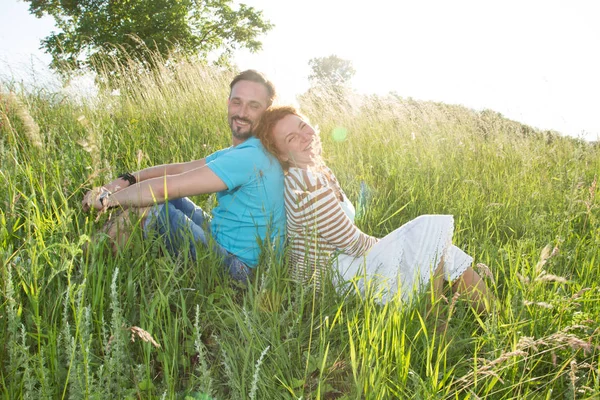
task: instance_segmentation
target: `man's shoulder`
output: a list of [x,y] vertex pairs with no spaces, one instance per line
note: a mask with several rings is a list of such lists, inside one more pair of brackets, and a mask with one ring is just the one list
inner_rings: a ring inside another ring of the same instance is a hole
[[221,156],[226,155],[230,157],[234,157],[239,160],[239,157],[245,154],[253,157],[258,156],[260,157],[265,152],[264,148],[258,139],[254,138],[249,138],[249,139],[237,145],[228,147],[223,149],[219,150],[207,157],[207,162],[209,158],[213,160]]
[[233,147],[232,148],[231,146],[226,148],[220,149],[205,157],[205,159],[207,163],[212,161],[223,155],[228,153]]
[[253,137],[248,138],[248,139],[233,148],[238,150],[245,149],[259,149],[263,152],[264,148],[261,142],[258,138],[254,137]]
[[279,165],[278,161],[265,149],[260,140],[254,137],[251,137],[244,142],[235,147],[235,148],[239,150],[239,154],[243,154],[243,157],[250,159],[257,164],[266,163],[270,164],[274,163]]
[[250,176],[254,174],[259,170],[261,174],[267,174],[270,176],[281,176],[281,181],[283,185],[283,172],[278,161],[266,151],[259,140],[253,137],[235,146],[230,147],[221,153],[221,156],[211,159],[207,166],[223,179],[219,174],[225,174],[229,175],[234,174],[240,176]]

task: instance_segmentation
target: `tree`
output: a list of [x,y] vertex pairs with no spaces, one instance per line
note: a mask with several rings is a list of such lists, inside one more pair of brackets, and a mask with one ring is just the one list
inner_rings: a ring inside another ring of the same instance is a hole
[[62,73],[86,67],[96,70],[102,62],[117,63],[133,59],[148,67],[152,66],[157,52],[164,60],[175,54],[182,56],[197,56],[205,60],[210,53],[220,51],[219,61],[227,61],[236,48],[246,48],[252,51],[261,50],[262,44],[256,37],[269,31],[273,26],[268,20],[263,19],[262,12],[241,3],[236,11],[231,6],[231,0],[24,0],[30,4],[30,12],[38,17],[48,14],[53,17],[60,32],[51,34],[41,41],[44,49],[53,56],[51,67]]
[[308,63],[313,72],[308,76],[312,86],[304,93],[297,97],[302,109],[309,115],[320,115],[325,109],[329,112],[346,112],[349,107],[353,107],[351,99],[355,97],[351,88],[349,82],[356,72],[352,65],[351,61],[342,59],[335,55],[331,55],[327,57],[311,58]]
[[339,58],[337,55],[331,55],[327,57],[323,57],[313,58],[309,60],[309,65],[312,69],[312,73],[309,77],[309,79],[313,84],[318,86],[333,87],[345,86],[355,74],[355,70],[350,61]]

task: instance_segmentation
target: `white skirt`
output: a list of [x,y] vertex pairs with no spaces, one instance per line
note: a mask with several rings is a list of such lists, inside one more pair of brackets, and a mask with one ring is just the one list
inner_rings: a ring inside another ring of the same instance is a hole
[[472,263],[474,259],[452,244],[454,221],[452,215],[422,215],[402,226],[381,239],[363,257],[355,257],[340,253],[334,261],[335,280],[337,284],[345,286],[355,278],[359,289],[364,293],[366,280],[372,284],[378,301],[384,303],[392,299],[399,290],[403,302],[410,302],[415,294],[423,290],[429,282],[432,275],[443,258],[444,275],[446,280],[451,282],[459,278]]

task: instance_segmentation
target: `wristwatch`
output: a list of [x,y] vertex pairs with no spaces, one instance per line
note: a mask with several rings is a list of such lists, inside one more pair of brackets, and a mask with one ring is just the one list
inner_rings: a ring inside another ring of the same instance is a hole
[[124,180],[129,182],[130,185],[133,185],[137,183],[137,181],[136,177],[132,174],[128,172],[125,173],[118,176],[118,178],[120,178]]
[[103,187],[101,189],[102,191],[98,197],[98,201],[100,202],[103,207],[103,208],[107,208],[107,206],[104,202],[108,202],[108,198],[112,193],[107,189]]

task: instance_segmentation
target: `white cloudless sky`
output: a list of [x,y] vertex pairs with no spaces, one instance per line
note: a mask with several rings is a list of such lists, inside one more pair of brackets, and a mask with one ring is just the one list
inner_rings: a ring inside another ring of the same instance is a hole
[[[292,102],[295,95],[308,89],[309,59],[334,54],[351,61],[357,72],[351,84],[358,92],[383,94],[393,91],[404,97],[463,105],[479,110],[487,108],[497,111],[508,117],[542,129],[553,129],[571,135],[597,141],[600,132],[600,0],[452,0],[360,0],[246,0],[242,1],[263,11],[265,17],[275,24],[275,28],[262,38],[263,50],[255,55],[241,50],[235,56],[240,69],[255,68],[265,72],[276,84],[284,102]],[[16,0],[0,0],[0,76],[10,74],[18,76],[33,68],[44,76],[39,67],[51,59],[39,50],[39,41],[53,29],[52,18],[38,19],[28,14],[27,4]]]
[[19,81],[29,81],[33,79],[32,72],[36,73],[36,79],[43,83],[51,79],[51,73],[44,67],[50,63],[51,57],[40,50],[40,40],[48,35],[55,28],[53,19],[49,17],[38,19],[28,13],[28,5],[22,1],[12,0],[0,0],[0,78],[14,78]]
[[474,0],[397,0],[393,1],[375,0],[306,0],[293,2],[272,0],[245,0],[248,4],[260,9],[276,26],[264,39],[264,51],[255,55],[240,51],[238,62],[241,68],[255,67],[268,73],[283,91],[292,93],[305,90],[309,73],[308,59],[333,54],[352,61],[357,72],[352,84],[360,92],[384,93],[395,91],[401,96],[463,105],[477,109],[491,108],[510,118],[544,129],[554,129],[575,136],[584,134],[588,139],[596,139],[600,130],[600,1]]

